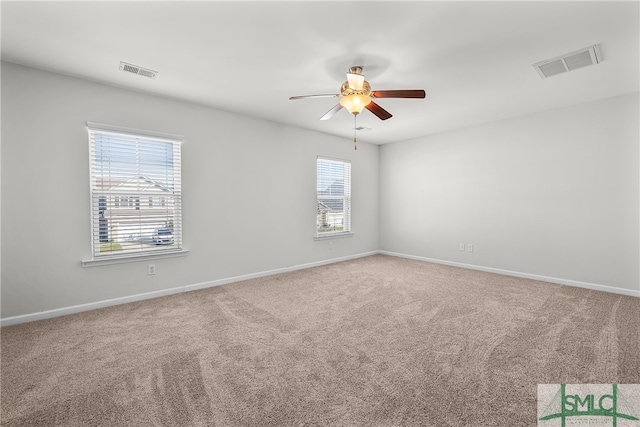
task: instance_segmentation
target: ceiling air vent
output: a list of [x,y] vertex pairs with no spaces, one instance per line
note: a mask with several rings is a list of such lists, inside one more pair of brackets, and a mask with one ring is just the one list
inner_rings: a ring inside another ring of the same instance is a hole
[[139,75],[150,78],[155,78],[158,72],[153,70],[147,69],[134,65],[126,63],[121,61],[119,69],[123,71]]
[[587,66],[598,64],[601,59],[597,44],[592,46],[575,51],[550,59],[539,62],[532,65],[542,79],[563,73]]

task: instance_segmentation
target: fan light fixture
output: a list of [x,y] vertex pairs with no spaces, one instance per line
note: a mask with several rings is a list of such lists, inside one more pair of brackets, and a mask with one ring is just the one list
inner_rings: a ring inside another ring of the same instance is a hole
[[352,66],[347,73],[347,80],[341,86],[340,93],[336,94],[328,94],[295,96],[288,98],[291,100],[310,98],[323,98],[327,97],[331,98],[340,97],[340,102],[319,119],[321,120],[327,120],[334,116],[341,108],[346,108],[354,117],[354,148],[357,149],[356,142],[356,132],[362,129],[357,126],[356,119],[365,107],[381,120],[386,120],[392,117],[392,115],[371,99],[374,98],[425,98],[426,93],[423,89],[413,90],[380,90],[372,91],[369,82],[366,81],[362,71],[362,66]]
[[343,96],[340,100],[340,105],[347,109],[351,114],[356,115],[362,112],[363,109],[371,102],[371,98],[367,95],[363,94],[349,94],[351,95]]

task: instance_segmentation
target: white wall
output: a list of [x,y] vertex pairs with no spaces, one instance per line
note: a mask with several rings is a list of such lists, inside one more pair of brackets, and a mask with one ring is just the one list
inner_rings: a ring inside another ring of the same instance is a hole
[[[2,168],[2,260],[1,317],[5,318],[195,284],[375,251],[378,247],[378,146],[361,143],[354,152],[352,141],[190,104],[156,97],[8,63],[2,63]],[[185,257],[155,260],[157,275],[147,276],[147,261],[88,268],[81,268],[81,260],[90,259],[89,171],[86,121],[185,135],[185,142],[182,148],[184,245],[191,253]],[[352,160],[353,221],[354,237],[314,242],[316,212],[315,189],[315,163],[317,155]],[[264,210],[270,210],[279,220],[265,221]]]
[[[414,256],[631,290],[639,292],[639,193],[639,125],[638,92],[581,105],[382,146],[380,156],[380,242],[382,250]],[[474,252],[460,252],[458,246],[461,242],[474,244]]]

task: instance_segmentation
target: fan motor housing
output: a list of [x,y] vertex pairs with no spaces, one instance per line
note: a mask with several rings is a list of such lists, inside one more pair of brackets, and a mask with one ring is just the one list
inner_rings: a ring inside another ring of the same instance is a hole
[[355,90],[349,87],[349,82],[347,81],[344,82],[341,87],[341,92],[343,96],[346,96],[354,94],[368,95],[371,91],[371,88],[369,82],[365,80],[363,83],[362,89],[360,90]]

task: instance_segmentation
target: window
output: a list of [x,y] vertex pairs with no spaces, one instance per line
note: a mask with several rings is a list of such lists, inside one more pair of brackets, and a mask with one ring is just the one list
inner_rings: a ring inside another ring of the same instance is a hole
[[317,157],[317,236],[326,236],[334,234],[347,233],[351,233],[351,163],[347,161]]
[[129,129],[88,122],[90,150],[92,247],[93,259],[124,258],[181,251],[182,247],[181,197],[181,147],[182,137]]

